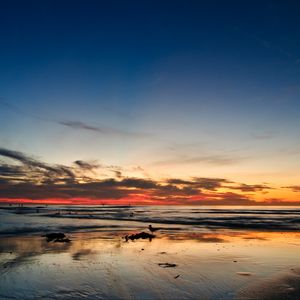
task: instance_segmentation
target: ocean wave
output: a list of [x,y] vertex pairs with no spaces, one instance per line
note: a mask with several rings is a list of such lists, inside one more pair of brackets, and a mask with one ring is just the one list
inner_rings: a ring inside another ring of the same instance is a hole
[[153,223],[159,224],[163,227],[168,224],[173,226],[177,225],[184,226],[184,230],[191,230],[203,228],[250,229],[284,231],[284,230],[295,231],[300,230],[300,210],[296,208],[292,209],[272,209],[268,208],[252,209],[231,209],[215,208],[211,209],[179,207],[148,207],[134,206],[103,206],[99,207],[83,206],[76,207],[72,206],[22,207],[15,207],[8,206],[4,207],[0,207],[0,215],[1,219],[0,230],[0,235],[23,234],[45,232],[56,230],[67,232],[70,231],[81,231],[88,230],[92,231],[105,230],[124,230],[124,227],[132,229],[142,228],[147,225]]

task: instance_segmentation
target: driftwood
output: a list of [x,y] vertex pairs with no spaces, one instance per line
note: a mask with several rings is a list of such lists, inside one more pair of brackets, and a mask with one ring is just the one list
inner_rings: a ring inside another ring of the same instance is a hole
[[71,241],[69,238],[68,239],[64,233],[47,233],[49,234],[42,235],[42,237],[46,237],[47,242],[61,242],[59,243],[67,242],[67,243]]
[[177,265],[173,263],[158,263],[159,266],[165,268],[176,267]]
[[124,237],[127,243],[128,240],[132,240],[133,242],[133,240],[142,239],[149,239],[151,241],[155,236],[155,235],[144,232],[142,232],[138,233],[129,235],[127,235]]

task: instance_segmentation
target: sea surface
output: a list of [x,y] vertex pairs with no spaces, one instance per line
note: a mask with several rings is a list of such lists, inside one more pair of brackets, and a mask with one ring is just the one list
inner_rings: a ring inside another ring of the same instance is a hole
[[196,206],[112,206],[106,205],[96,206],[80,205],[82,206],[47,205],[49,206],[29,205],[21,207],[14,205],[0,205],[0,235],[10,235],[42,233],[55,230],[67,232],[78,231],[94,231],[113,230],[118,231],[132,229],[139,229],[152,224],[166,230],[189,230],[194,231],[208,229],[238,229],[284,231],[300,231],[300,208],[294,207],[232,207],[216,206],[212,207]]

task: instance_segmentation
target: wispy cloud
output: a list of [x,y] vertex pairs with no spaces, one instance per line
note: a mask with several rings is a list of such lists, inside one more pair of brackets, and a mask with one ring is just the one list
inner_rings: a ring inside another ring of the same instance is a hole
[[100,168],[101,166],[100,164],[94,161],[95,162],[89,162],[81,160],[78,160],[74,161],[74,164],[81,169],[86,170],[92,171],[92,170]]
[[243,192],[253,192],[264,191],[268,190],[273,189],[273,188],[264,184],[257,184],[251,185],[242,183],[235,186],[231,186],[228,188],[233,189],[239,190]]
[[300,192],[300,185],[293,185],[289,186],[282,187],[285,188],[292,190],[294,192]]
[[92,125],[78,120],[60,120],[55,117],[50,117],[43,114],[39,114],[30,112],[15,105],[11,104],[0,97],[0,105],[5,108],[10,110],[18,114],[27,116],[28,117],[42,121],[54,123],[63,126],[71,128],[77,130],[82,130],[95,132],[100,134],[107,135],[122,137],[126,138],[148,138],[153,136],[152,134],[148,133],[126,131],[126,130],[105,126]]
[[201,155],[192,157],[184,156],[177,156],[179,157],[169,159],[161,160],[154,162],[153,165],[159,165],[163,166],[181,164],[190,164],[201,163],[218,166],[235,164],[244,160],[244,158],[239,157],[235,157],[227,155],[215,154],[217,155]]
[[[34,170],[35,172],[38,171],[45,173],[47,173],[50,177],[54,175],[68,177],[68,179],[73,179],[74,177],[75,176],[70,167],[65,166],[61,165],[49,165],[45,163],[39,161],[26,155],[21,152],[9,150],[4,148],[0,148],[0,156],[1,156],[15,160],[21,162],[25,167],[25,168]],[[8,167],[8,165],[5,166]],[[30,174],[33,172],[29,173]]]
[[70,127],[74,129],[81,129],[93,131],[101,133],[105,133],[104,132],[101,128],[92,126],[82,122],[78,121],[59,121],[58,124],[65,126]]
[[115,128],[102,126],[95,126],[79,121],[58,121],[58,124],[74,129],[84,130],[96,132],[101,134],[126,137],[137,138],[143,138],[151,136],[150,134],[134,132],[131,132]]
[[273,139],[276,135],[277,134],[273,131],[266,131],[262,132],[254,133],[251,135],[254,139],[261,140],[268,140]]

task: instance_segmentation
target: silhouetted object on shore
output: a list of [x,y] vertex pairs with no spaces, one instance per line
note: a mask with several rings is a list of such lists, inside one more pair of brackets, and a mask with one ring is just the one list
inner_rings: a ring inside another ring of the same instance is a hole
[[156,231],[160,230],[160,228],[156,228],[152,227],[151,223],[148,228],[149,228],[149,229],[152,233]]
[[49,233],[44,235],[41,237],[46,237],[47,241],[48,242],[52,242],[50,241],[57,242],[67,242],[67,243],[71,241],[70,239],[66,237],[64,233]]
[[130,235],[127,235],[124,237],[127,243],[128,240],[133,240],[131,241],[138,239],[149,239],[150,242],[155,236],[155,235],[144,232],[139,233]]
[[176,267],[177,265],[173,263],[158,263],[159,266],[165,268]]

